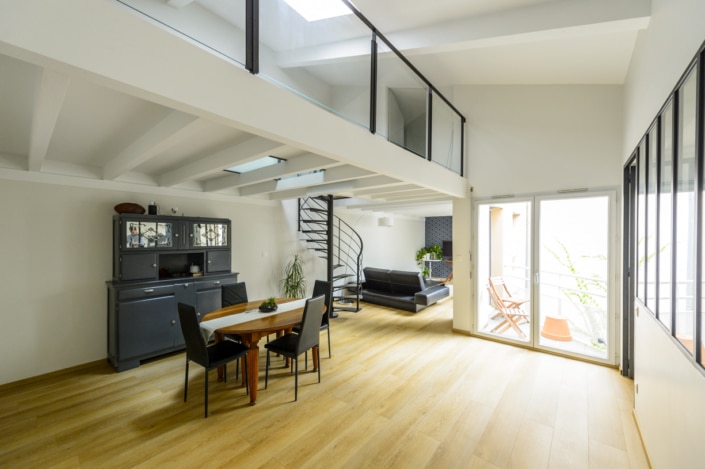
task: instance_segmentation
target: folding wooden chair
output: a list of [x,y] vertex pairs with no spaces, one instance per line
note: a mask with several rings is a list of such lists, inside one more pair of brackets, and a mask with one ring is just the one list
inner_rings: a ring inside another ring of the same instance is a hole
[[521,300],[513,301],[510,299],[501,297],[496,288],[491,278],[488,284],[488,290],[491,299],[497,311],[493,318],[501,317],[503,319],[490,331],[494,333],[502,333],[511,328],[515,331],[520,338],[525,339],[526,336],[519,326],[523,321],[529,322],[529,316],[519,305],[529,300]]

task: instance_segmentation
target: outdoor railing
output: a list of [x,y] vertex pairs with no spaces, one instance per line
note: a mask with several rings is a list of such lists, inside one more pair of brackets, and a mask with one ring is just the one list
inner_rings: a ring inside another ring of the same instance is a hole
[[289,90],[346,120],[361,126],[418,156],[438,164],[463,176],[464,116],[347,0],[341,0],[350,10],[352,14],[318,21],[307,21],[281,0],[171,0],[116,0],[206,48],[223,56],[265,79]]

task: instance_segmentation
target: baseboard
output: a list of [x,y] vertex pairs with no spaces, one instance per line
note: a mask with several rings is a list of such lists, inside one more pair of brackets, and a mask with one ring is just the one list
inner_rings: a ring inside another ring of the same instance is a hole
[[47,373],[0,385],[0,391],[33,383],[45,380],[48,378],[62,375],[85,369],[98,368],[108,368],[114,371],[114,369],[108,363],[107,358],[94,361]]
[[632,416],[636,426],[640,441],[646,457],[649,468],[653,468],[654,466],[651,459],[649,454],[648,449],[645,444],[643,436],[635,409],[633,407],[632,412]]

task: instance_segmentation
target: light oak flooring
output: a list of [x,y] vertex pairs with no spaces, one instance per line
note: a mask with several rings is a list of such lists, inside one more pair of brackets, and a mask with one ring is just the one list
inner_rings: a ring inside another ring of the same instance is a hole
[[280,358],[273,359],[269,388],[264,390],[264,355],[262,351],[260,389],[257,406],[251,407],[232,366],[228,383],[217,383],[215,372],[211,372],[209,419],[203,419],[203,368],[193,364],[191,370],[188,403],[183,403],[184,353],[151,361],[134,370],[116,374],[106,362],[0,387],[0,467],[33,468],[109,467],[366,468],[642,468],[649,467],[631,414],[633,383],[612,369],[452,333],[452,299],[415,314],[365,304],[360,313],[344,313],[332,321],[333,358],[329,359],[324,332],[322,336],[322,383],[311,370],[300,375],[299,400],[294,404],[294,380]]

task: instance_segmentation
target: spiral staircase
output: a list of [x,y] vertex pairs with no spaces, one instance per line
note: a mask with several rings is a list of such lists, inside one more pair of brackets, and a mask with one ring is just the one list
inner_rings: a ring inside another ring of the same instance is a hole
[[349,224],[333,214],[333,195],[327,195],[299,199],[298,212],[298,230],[309,249],[316,251],[320,257],[327,262],[327,278],[332,286],[333,307],[331,314],[333,318],[337,316],[336,311],[358,312],[360,308],[361,290],[361,278],[363,243],[358,233]]

